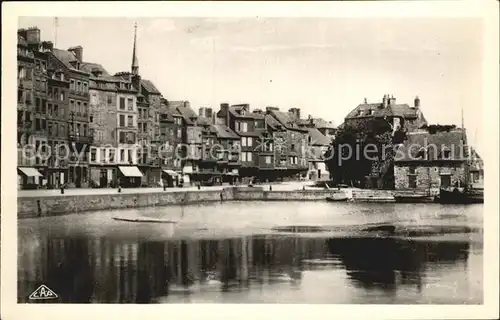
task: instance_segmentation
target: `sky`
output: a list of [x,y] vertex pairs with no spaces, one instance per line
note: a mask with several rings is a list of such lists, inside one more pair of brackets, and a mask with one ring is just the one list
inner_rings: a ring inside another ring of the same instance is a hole
[[77,45],[83,46],[83,61],[101,63],[109,73],[131,70],[134,23],[138,24],[137,47],[141,76],[154,82],[167,100],[188,100],[195,111],[200,107],[211,107],[218,111],[220,103],[249,103],[252,109],[275,105],[284,111],[297,106],[305,118],[308,114],[341,124],[348,112],[366,99],[370,102],[380,102],[384,94],[394,95],[397,103],[412,104],[416,94],[420,97],[422,111],[430,124],[462,124],[462,109],[470,143],[481,153],[482,147],[482,89],[483,32],[481,20],[472,18],[252,18],[93,18],[59,17],[57,31],[54,17],[20,17],[19,27],[39,26],[42,39],[55,42],[57,48],[65,49]]

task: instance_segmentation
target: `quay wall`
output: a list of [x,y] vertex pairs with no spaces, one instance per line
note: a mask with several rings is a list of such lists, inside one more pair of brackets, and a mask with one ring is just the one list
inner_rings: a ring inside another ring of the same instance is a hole
[[75,195],[61,195],[37,197],[21,197],[17,198],[18,210],[18,218],[30,218],[87,212],[128,208],[192,204],[219,201],[292,201],[323,200],[335,193],[345,192],[341,190],[308,190],[286,191],[266,191],[261,188],[227,188],[221,191],[217,190],[162,192],[121,194]]

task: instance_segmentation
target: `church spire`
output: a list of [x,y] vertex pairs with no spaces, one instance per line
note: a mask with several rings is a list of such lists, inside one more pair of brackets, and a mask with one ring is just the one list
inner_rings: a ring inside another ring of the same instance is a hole
[[135,23],[134,28],[134,35],[133,52],[132,63],[131,67],[131,71],[133,75],[138,75],[139,73],[139,65],[137,56],[136,51],[137,32],[137,23]]

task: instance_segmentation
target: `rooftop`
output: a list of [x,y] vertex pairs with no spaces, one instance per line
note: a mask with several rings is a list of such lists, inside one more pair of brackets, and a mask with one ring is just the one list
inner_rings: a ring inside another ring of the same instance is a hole
[[[419,157],[419,153],[426,150],[428,151],[427,161],[444,160],[464,161],[467,155],[463,143],[464,131],[461,129],[456,129],[448,132],[444,131],[431,134],[427,131],[417,131],[408,133],[407,138],[402,146],[398,151],[399,155],[396,156],[396,162],[407,161],[419,161],[426,160]],[[447,158],[444,151],[448,150],[450,154]]]

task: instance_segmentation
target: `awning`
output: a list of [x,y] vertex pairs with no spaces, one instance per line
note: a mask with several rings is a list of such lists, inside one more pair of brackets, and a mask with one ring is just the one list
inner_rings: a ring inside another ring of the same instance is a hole
[[167,169],[163,169],[162,171],[167,174],[174,177],[178,175],[178,173],[172,170]]
[[143,175],[139,169],[135,166],[118,166],[119,170],[121,171],[124,176],[129,177],[142,177]]
[[38,170],[34,168],[28,167],[21,167],[19,168],[18,168],[22,173],[28,177],[38,177],[42,176]]

